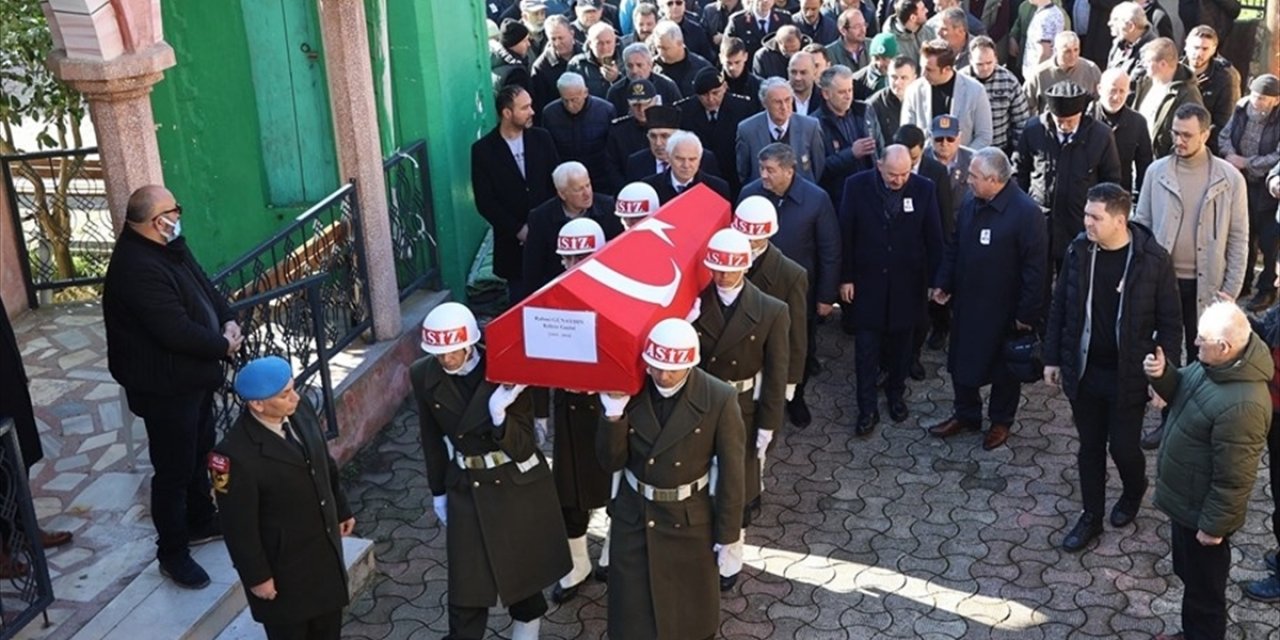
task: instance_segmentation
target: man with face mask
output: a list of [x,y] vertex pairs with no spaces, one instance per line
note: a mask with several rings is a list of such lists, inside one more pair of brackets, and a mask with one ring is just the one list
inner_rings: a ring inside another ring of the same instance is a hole
[[158,534],[158,556],[161,572],[183,588],[199,589],[209,585],[209,576],[189,555],[189,546],[220,537],[221,531],[212,499],[208,474],[204,472],[206,457],[214,445],[213,392],[223,384],[223,362],[239,352],[244,337],[224,297],[215,290],[190,251],[181,230],[182,208],[166,188],[149,184],[136,190],[128,200],[125,224],[113,250],[105,280],[102,302],[110,373],[126,393],[130,410],[144,420],[154,472],[151,487],[151,515]]
[[842,224],[843,257],[840,297],[845,313],[851,314],[855,335],[858,418],[853,430],[858,437],[871,434],[880,418],[876,396],[876,383],[884,352],[887,374],[884,385],[890,419],[900,424],[909,414],[904,398],[906,377],[913,353],[913,330],[924,315],[928,289],[934,281],[944,251],[936,187],[928,180],[913,173],[910,153],[904,145],[889,145],[875,170],[862,171],[848,179],[839,211]]
[[588,171],[582,163],[570,161],[559,165],[551,174],[556,190],[556,196],[532,210],[529,215],[529,233],[523,248],[523,262],[527,295],[539,289],[564,270],[557,252],[559,231],[567,222],[585,218],[595,220],[605,231],[607,238],[612,239],[622,232],[621,225],[613,213],[615,209],[614,198],[595,191]]
[[1070,242],[1084,229],[1083,223],[1085,200],[1088,189],[1101,182],[1119,183],[1121,178],[1119,161],[1111,131],[1083,113],[1091,97],[1082,87],[1065,80],[1045,92],[1046,112],[1027,124],[1012,158],[1019,186],[1038,203],[1048,218],[1051,268],[1057,270]]
[[547,606],[542,590],[569,572],[572,565],[550,467],[535,443],[531,399],[522,386],[498,385],[485,380],[485,351],[479,346],[480,330],[469,308],[449,301],[433,309],[422,322],[422,348],[428,355],[411,365],[410,378],[416,401],[433,511],[447,533],[448,599],[449,638],[481,638],[486,632],[489,609],[501,600],[514,620],[512,639],[535,640]]
[[703,290],[691,316],[699,337],[701,353],[705,356],[700,365],[703,370],[734,387],[745,428],[745,510],[741,519],[742,535],[727,551],[733,560],[720,567],[720,589],[725,592],[735,586],[741,567],[743,539],[754,514],[759,512],[766,452],[776,430],[782,426],[788,373],[790,316],[786,303],[762,293],[747,277],[752,253],[750,240],[736,229],[723,229],[714,234],[708,244],[703,264],[712,274],[712,283]]
[[623,480],[610,504],[611,517],[608,604],[608,636],[618,640],[650,640],[654,638],[710,638],[718,632],[720,603],[717,566],[734,562],[732,545],[740,541],[744,502],[745,431],[736,389],[697,367],[701,360],[698,334],[686,319],[670,318],[659,322],[649,331],[641,354],[649,377],[635,397],[619,393],[600,394],[604,416],[597,431],[597,453],[605,471],[622,473]]

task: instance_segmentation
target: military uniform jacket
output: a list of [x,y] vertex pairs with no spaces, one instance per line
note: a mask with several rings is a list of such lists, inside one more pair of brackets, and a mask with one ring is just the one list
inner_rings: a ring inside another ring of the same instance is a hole
[[787,384],[798,384],[803,378],[808,339],[807,308],[808,276],[805,269],[785,255],[770,243],[764,253],[757,257],[748,273],[748,279],[765,294],[786,303],[790,319],[788,333],[789,350]]
[[561,506],[585,511],[605,506],[609,498],[612,478],[611,473],[604,471],[595,450],[595,441],[602,412],[598,396],[556,389],[554,455],[553,475]]
[[[306,455],[244,410],[211,454],[209,462],[226,545],[244,587],[253,619],[264,624],[298,623],[345,607],[349,597],[339,524],[353,516],[338,482],[338,469],[323,440],[314,409],[304,400],[289,419],[290,427],[305,449]],[[279,596],[272,600],[257,599],[248,589],[273,578]]]
[[[450,605],[468,607],[492,607],[500,597],[503,603],[515,603],[543,590],[571,569],[565,531],[549,465],[534,443],[531,393],[522,393],[508,409],[503,427],[493,426],[487,403],[496,385],[484,380],[484,361],[468,376],[476,391],[466,397],[465,386],[442,369],[433,357],[425,357],[412,364],[410,377],[418,407],[428,481],[433,495],[447,495],[447,538]],[[451,456],[451,450],[469,457],[502,450],[515,461],[490,469],[462,469]]]
[[737,394],[745,428],[745,498],[749,503],[759,496],[762,471],[756,447],[757,429],[774,430],[782,426],[790,347],[788,340],[790,317],[786,304],[761,292],[753,283],[745,281],[727,321],[714,285],[709,286],[701,293],[701,314],[693,324],[700,338],[701,368],[725,382],[754,379],[757,388]]
[[597,452],[605,471],[628,470],[642,482],[666,489],[695,481],[710,470],[713,457],[718,458],[718,475],[714,498],[706,488],[680,502],[654,502],[642,497],[624,480],[610,506],[611,524],[610,575],[608,594],[609,636],[614,640],[668,638],[707,638],[718,632],[719,582],[713,543],[728,544],[739,539],[744,504],[743,493],[744,428],[734,388],[695,367],[675,399],[668,420],[660,423],[654,408],[652,382],[647,382],[640,394],[631,399],[621,419],[615,422],[602,418],[597,434]]

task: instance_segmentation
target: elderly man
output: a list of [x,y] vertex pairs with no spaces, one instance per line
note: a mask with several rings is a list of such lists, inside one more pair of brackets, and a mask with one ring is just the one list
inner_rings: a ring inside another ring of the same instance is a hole
[[535,113],[540,115],[548,104],[560,97],[557,83],[560,77],[567,69],[569,60],[581,52],[581,48],[573,38],[568,19],[563,16],[550,16],[544,24],[547,45],[532,65],[529,91],[532,97]]
[[1116,529],[1130,525],[1136,516],[1147,488],[1145,457],[1140,447],[1141,427],[1149,395],[1140,360],[1159,345],[1176,360],[1181,352],[1181,313],[1171,259],[1147,228],[1128,222],[1132,203],[1129,189],[1113,183],[1101,183],[1088,189],[1083,233],[1072,239],[1054,289],[1043,348],[1045,383],[1062,389],[1071,404],[1073,419],[1080,439],[1077,457],[1083,512],[1061,543],[1067,552],[1081,551],[1102,532],[1105,505],[1108,447],[1122,484],[1122,493],[1111,509],[1110,522]]
[[[799,173],[795,153],[787,144],[771,143],[757,153],[759,178],[744,185],[740,202],[752,196],[762,196],[774,204],[780,223],[778,234],[773,237],[773,243],[787,256],[805,268],[810,285],[808,311],[807,335],[815,336],[817,317],[828,317],[836,298],[840,261],[839,223],[829,197],[822,189]],[[788,406],[788,413],[792,423],[800,428],[806,427],[813,421],[804,397],[804,392],[809,374],[814,370],[816,340],[809,340],[805,374]]]
[[842,197],[845,181],[848,177],[860,171],[872,168],[876,154],[876,143],[871,133],[866,106],[854,100],[853,71],[841,65],[837,65],[823,73],[820,84],[826,103],[816,116],[821,125],[826,157],[824,171],[820,184],[835,203]]
[[625,76],[610,87],[605,97],[614,107],[616,112],[620,114],[628,111],[628,102],[635,99],[631,91],[635,81],[646,80],[653,84],[657,95],[661,97],[661,104],[672,105],[679,101],[682,95],[680,87],[672,80],[655,69],[655,60],[649,45],[643,43],[631,44],[623,50],[622,57],[625,68]]
[[1019,186],[1039,204],[1048,221],[1051,269],[1056,272],[1069,245],[1084,228],[1083,224],[1086,193],[1093,185],[1104,182],[1119,183],[1121,178],[1118,156],[1110,130],[1084,114],[1090,95],[1085,89],[1067,80],[1048,89],[1044,96],[1047,111],[1029,122],[1018,143],[1013,162]]
[[836,22],[822,11],[824,0],[801,0],[800,9],[792,14],[793,24],[800,29],[801,33],[809,38],[811,42],[824,46],[837,41],[840,37]]
[[993,134],[992,145],[1008,153],[1012,153],[1014,146],[1022,134],[1023,126],[1032,115],[1024,92],[1016,76],[998,62],[995,42],[986,36],[977,36],[971,40],[969,48],[969,66],[962,68],[960,73],[979,82],[986,92],[991,107]]
[[772,77],[787,77],[787,64],[791,57],[800,51],[810,41],[793,25],[784,25],[776,33],[766,37],[761,48],[752,55],[752,72],[763,80]]
[[1260,457],[1270,428],[1271,406],[1267,383],[1274,376],[1274,363],[1265,343],[1253,333],[1245,313],[1231,302],[1212,303],[1199,318],[1196,341],[1198,360],[1181,369],[1175,368],[1159,347],[1142,362],[1151,386],[1170,406],[1164,437],[1157,463],[1155,504],[1170,517],[1173,569],[1185,586],[1182,602],[1182,633],[1188,638],[1225,638],[1227,619],[1226,583],[1231,563],[1230,536],[1244,525]]
[[615,57],[616,39],[613,27],[603,22],[596,22],[589,30],[586,39],[584,51],[574,56],[569,62],[566,69],[582,75],[586,82],[590,94],[605,99],[611,85],[622,76]]
[[993,141],[992,113],[989,99],[982,85],[968,76],[957,74],[954,63],[954,54],[944,40],[935,40],[925,43],[921,51],[922,76],[908,87],[904,98],[901,119],[902,124],[910,123],[922,128],[930,126],[934,115],[946,113],[956,117],[961,126],[960,143],[975,148],[990,146]]
[[704,154],[703,145],[697,136],[687,131],[674,131],[666,141],[665,155],[668,165],[667,169],[644,178],[643,182],[652,186],[659,197],[661,204],[665,204],[693,186],[705,184],[728,201],[731,197],[729,186],[726,181],[702,169]]
[[915,81],[918,75],[918,66],[916,62],[904,56],[899,56],[893,59],[889,69],[889,81],[886,87],[877,91],[866,100],[867,107],[874,123],[872,134],[876,141],[877,149],[881,149],[890,144],[900,124],[904,96],[908,87]]
[[890,70],[897,51],[897,41],[889,34],[882,33],[875,36],[869,47],[870,63],[860,68],[849,67],[854,70],[854,81],[855,99],[863,101],[868,100],[874,93],[888,87]]
[[787,78],[793,92],[794,100],[794,109],[796,113],[815,117],[824,105],[824,97],[821,91],[817,90],[818,74],[814,55],[802,51],[793,55],[788,64]]
[[944,167],[948,176],[951,193],[950,201],[953,208],[941,210],[942,222],[946,238],[949,242],[954,229],[955,217],[969,192],[969,165],[975,151],[958,143],[959,124],[955,118],[945,113],[935,117],[929,130],[930,140],[924,151],[924,157],[936,161]]
[[702,24],[693,16],[688,15],[686,11],[689,4],[697,4],[690,0],[658,0],[659,8],[664,19],[673,23],[682,31],[682,42],[687,46],[688,50],[705,60],[714,56],[711,40],[708,33]]
[[[1171,255],[1178,284],[1188,358],[1196,353],[1195,327],[1198,315],[1216,300],[1235,300],[1245,281],[1249,230],[1247,190],[1245,179],[1237,169],[1225,160],[1214,157],[1207,147],[1210,125],[1208,112],[1199,104],[1185,104],[1177,108],[1173,120],[1173,153],[1153,162],[1143,180],[1134,220],[1152,230],[1157,240]],[[1159,447],[1161,427],[1144,435],[1143,448]]]
[[936,37],[946,42],[955,58],[953,64],[959,70],[969,65],[969,48],[970,34],[967,28],[967,17],[973,17],[960,7],[954,6],[938,12],[938,26]]
[[558,235],[562,227],[571,220],[589,218],[600,224],[608,240],[622,233],[621,225],[615,214],[615,199],[611,196],[594,192],[588,169],[579,162],[569,161],[559,165],[552,174],[556,196],[531,211],[529,215],[529,232],[523,250],[523,261],[527,294],[536,291],[565,270],[556,251]]
[[597,432],[597,453],[605,470],[624,475],[610,506],[612,518],[610,533],[611,557],[608,596],[608,636],[620,640],[713,636],[719,627],[720,600],[717,573],[740,563],[733,550],[740,545],[744,503],[746,434],[737,389],[696,367],[702,358],[697,332],[686,320],[670,318],[657,323],[649,333],[641,355],[648,377],[638,395],[631,397],[618,393],[600,394],[604,415]]
[[544,23],[548,17],[546,4],[544,0],[520,0],[513,5],[518,7],[521,22],[528,29],[530,36],[530,48],[528,53],[529,59],[536,59],[544,51],[548,41]]
[[1030,110],[1035,114],[1043,108],[1041,92],[1062,81],[1070,81],[1082,87],[1088,88],[1098,86],[1102,73],[1094,62],[1080,55],[1081,48],[1079,36],[1069,30],[1056,35],[1053,42],[1053,54],[1051,58],[1040,63],[1025,80],[1024,90]]
[[1251,82],[1249,95],[1240,101],[1222,132],[1221,147],[1223,158],[1242,173],[1246,179],[1249,207],[1250,249],[1246,264],[1244,290],[1250,290],[1256,247],[1261,250],[1263,269],[1257,280],[1255,295],[1248,305],[1249,311],[1264,311],[1277,300],[1275,286],[1277,249],[1277,199],[1272,196],[1265,183],[1268,172],[1280,162],[1280,107],[1280,78],[1271,74],[1261,74]]
[[[704,57],[686,48],[684,40],[685,36],[679,25],[665,19],[657,25],[653,36],[658,54],[658,63],[653,69],[672,80],[678,88],[682,96],[693,95],[693,81],[698,71],[713,66]],[[663,0],[671,3],[677,0]]]
[[887,363],[884,387],[890,419],[899,424],[910,414],[904,398],[906,377],[913,353],[913,329],[924,315],[927,290],[934,281],[942,258],[943,241],[935,186],[928,180],[912,173],[911,155],[905,146],[891,144],[878,164],[878,171],[864,171],[853,176],[846,182],[839,215],[842,227],[843,259],[840,297],[845,313],[851,314],[855,338],[858,417],[854,429],[856,436],[870,435],[880,420],[875,387],[882,361]]
[[831,60],[833,65],[843,65],[853,70],[861,69],[871,63],[871,57],[867,45],[868,26],[864,13],[859,9],[848,9],[841,13],[837,22],[839,36],[836,40],[825,45],[828,56]]
[[1147,122],[1153,145],[1154,156],[1158,159],[1169,154],[1174,144],[1170,127],[1174,118],[1175,110],[1186,104],[1204,105],[1195,81],[1188,69],[1178,63],[1176,49],[1172,40],[1165,38],[1158,38],[1144,46],[1141,53],[1141,61],[1145,74],[1136,79],[1132,104]]
[[745,183],[760,177],[757,156],[765,146],[777,142],[787,144],[793,149],[797,164],[795,168],[799,175],[815,183],[821,178],[825,162],[825,156],[820,124],[813,117],[794,113],[794,94],[789,84],[780,78],[770,78],[762,83],[759,97],[767,110],[743,120],[736,133],[736,163],[739,179]]
[[1012,167],[1002,151],[989,146],[976,152],[969,168],[969,184],[973,194],[959,210],[954,241],[949,244],[939,273],[934,300],[941,305],[953,299],[953,332],[965,339],[952,341],[947,359],[955,395],[953,416],[929,429],[931,436],[942,438],[981,428],[982,401],[979,391],[982,386],[991,385],[988,413],[991,425],[983,441],[983,449],[992,450],[1005,444],[1016,416],[1021,384],[1009,369],[1004,355],[1005,342],[1012,333],[1032,331],[1042,320],[1047,259],[1044,218],[1039,206],[1012,181]]
[[716,170],[717,175],[727,181],[732,200],[736,200],[737,194],[741,187],[735,164],[735,138],[738,125],[755,111],[747,98],[729,93],[722,75],[714,69],[703,69],[695,80],[695,99],[684,99],[681,104],[681,129],[693,132],[701,140],[703,148],[717,159]]
[[1104,71],[1096,92],[1098,96],[1091,114],[1095,121],[1110,128],[1115,142],[1120,163],[1120,185],[1129,190],[1135,197],[1153,157],[1152,145],[1146,122],[1141,115],[1125,104],[1130,93],[1130,80],[1121,69]]
[[765,38],[775,33],[782,27],[792,23],[791,17],[788,13],[775,8],[775,0],[745,0],[744,9],[730,16],[725,32],[725,38],[739,38],[744,44],[748,57],[753,57],[762,46]]
[[892,3],[893,13],[885,23],[880,32],[892,35],[896,41],[896,50],[898,54],[905,56],[914,60],[919,58],[920,49],[924,41],[921,33],[928,16],[925,0],[896,0]]
[[1212,27],[1202,24],[1190,30],[1186,37],[1182,64],[1191,71],[1205,107],[1210,112],[1213,129],[1209,142],[1210,150],[1221,157],[1226,157],[1219,146],[1219,134],[1226,125],[1241,95],[1241,79],[1239,73],[1229,60],[1218,54],[1219,46],[1219,35]]
[[[628,182],[639,181],[656,173],[660,174],[668,171],[670,167],[670,159],[667,153],[669,138],[679,129],[681,116],[678,107],[655,106],[646,113],[647,147],[632,153],[628,159],[624,176]],[[714,174],[717,161],[711,154],[706,154],[705,160],[697,165],[700,169]]]
[[[339,483],[339,470],[326,445],[315,410],[295,392],[291,364],[278,356],[270,356],[249,361],[236,375],[234,389],[245,405],[241,414],[209,456],[208,465],[224,528],[226,546],[246,594],[253,619],[264,625],[268,640],[310,639],[337,640],[341,635],[342,609],[350,601],[341,537],[351,535],[356,522]],[[276,540],[290,540],[289,544],[273,544]]]
[[212,540],[221,534],[204,464],[215,438],[212,395],[223,384],[223,361],[235,356],[245,338],[224,297],[215,290],[191,252],[181,232],[182,208],[168,189],[152,185],[135,190],[127,202],[125,224],[113,249],[105,280],[102,303],[110,374],[126,393],[129,409],[144,420],[153,472],[149,505],[156,532],[160,571],[182,588],[200,589],[211,583],[208,574],[188,553],[191,542]]
[[1158,35],[1150,25],[1146,14],[1141,5],[1135,2],[1121,2],[1112,9],[1107,25],[1114,40],[1107,56],[1107,68],[1117,68],[1123,70],[1135,81],[1144,70],[1141,58],[1141,52],[1147,44],[1157,39]]
[[548,105],[542,113],[542,125],[550,133],[561,161],[577,161],[596,170],[598,179],[605,180],[606,154],[606,144],[608,132],[615,115],[614,107],[603,99],[589,95],[584,79],[578,73],[566,72],[558,79],[557,86],[561,97]]

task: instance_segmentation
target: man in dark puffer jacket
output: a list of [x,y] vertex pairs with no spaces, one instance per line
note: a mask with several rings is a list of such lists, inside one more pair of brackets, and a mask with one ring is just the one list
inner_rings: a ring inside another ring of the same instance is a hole
[[1062,387],[1069,400],[1080,439],[1078,461],[1084,512],[1061,544],[1069,552],[1079,551],[1102,532],[1108,446],[1125,490],[1111,511],[1111,525],[1122,528],[1133,521],[1147,487],[1144,456],[1140,448],[1141,428],[1149,390],[1140,362],[1158,344],[1174,359],[1180,354],[1182,330],[1181,313],[1172,264],[1168,254],[1145,227],[1127,221],[1132,199],[1127,189],[1115,183],[1101,183],[1088,191],[1084,217],[1085,230],[1068,245],[1051,304],[1043,348],[1045,383]]

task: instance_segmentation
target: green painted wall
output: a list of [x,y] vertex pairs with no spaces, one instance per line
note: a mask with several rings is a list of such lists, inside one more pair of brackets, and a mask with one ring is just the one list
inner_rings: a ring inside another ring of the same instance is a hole
[[467,272],[488,225],[476,212],[470,186],[470,145],[493,126],[492,90],[489,79],[489,62],[481,3],[471,2],[388,0],[386,7],[393,95],[391,116],[399,145],[424,137],[427,141],[443,279],[458,299],[464,295]]

